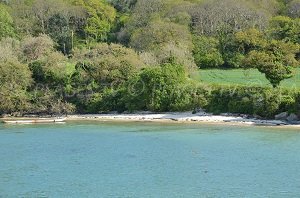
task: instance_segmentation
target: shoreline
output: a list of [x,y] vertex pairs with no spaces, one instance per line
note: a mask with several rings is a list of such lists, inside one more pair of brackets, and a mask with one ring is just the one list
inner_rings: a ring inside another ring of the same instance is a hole
[[74,115],[70,115],[66,117],[67,121],[110,121],[115,122],[113,121],[122,122],[145,122],[178,123],[195,123],[218,124],[234,125],[253,126],[262,126],[285,127],[293,127],[300,128],[300,122],[296,124],[292,124],[284,121],[278,120],[267,120],[251,118],[246,118],[239,116],[218,115],[214,115],[203,113],[199,113],[193,114],[189,112],[183,112],[181,113],[144,113],[122,114],[90,114]]
[[[206,113],[199,113],[193,114],[190,112],[174,112],[162,113],[142,112],[137,113],[129,114],[77,114],[65,116],[66,121],[98,121],[121,122],[147,122],[170,123],[195,123],[202,124],[200,123],[209,124],[221,124],[228,125],[251,126],[260,126],[277,127],[300,128],[300,122],[294,124],[279,120],[269,120],[252,118],[248,118],[240,116],[234,116],[225,114],[223,115],[214,115]],[[1,118],[0,120],[27,119],[40,119],[45,118],[38,116],[26,116],[18,118],[12,117]]]

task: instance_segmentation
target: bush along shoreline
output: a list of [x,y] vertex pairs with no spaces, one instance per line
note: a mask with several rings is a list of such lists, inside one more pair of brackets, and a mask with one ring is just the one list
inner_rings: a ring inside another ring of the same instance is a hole
[[[277,119],[286,120],[291,115],[295,117],[291,121],[297,121],[300,114],[300,92],[296,92],[288,90],[256,87],[230,86],[215,86],[190,84],[188,85],[176,87],[172,87],[173,92],[168,92],[167,96],[161,97],[158,95],[163,92],[167,92],[166,90],[151,90],[151,96],[141,94],[133,95],[129,94],[127,91],[132,92],[131,88],[125,91],[123,90],[118,91],[106,95],[100,100],[96,102],[98,107],[105,111],[84,112],[87,113],[97,113],[115,111],[120,113],[125,112],[129,113],[137,111],[166,112],[179,112],[192,111],[195,113],[200,110],[217,115],[227,114],[232,115],[249,115],[246,117],[254,117],[260,119]],[[285,112],[284,116],[277,116]]]
[[[166,112],[179,112],[192,111],[197,112],[198,109],[203,109],[207,112],[219,115],[223,113],[240,114],[244,114],[256,117],[262,119],[273,119],[286,111],[286,116],[281,116],[284,120],[290,115],[294,115],[293,121],[298,120],[300,113],[300,91],[287,89],[275,88],[240,86],[225,86],[201,84],[188,78],[184,71],[184,67],[180,65],[172,63],[167,63],[158,67],[147,68],[138,73],[124,82],[107,84],[101,86],[90,87],[81,85],[77,92],[69,92],[69,86],[62,87],[33,88],[25,94],[27,99],[17,97],[12,98],[17,102],[5,107],[1,102],[0,110],[1,114],[8,114],[20,116],[25,114],[46,115],[81,114],[94,114],[114,112],[122,113],[126,112],[129,113],[137,111]],[[80,85],[72,84],[70,86],[79,86]]]

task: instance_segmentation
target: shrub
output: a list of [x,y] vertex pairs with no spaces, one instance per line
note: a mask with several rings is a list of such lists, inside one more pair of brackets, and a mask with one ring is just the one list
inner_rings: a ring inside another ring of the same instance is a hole
[[212,37],[199,36],[195,36],[193,40],[194,46],[193,52],[195,61],[198,67],[205,68],[214,68],[221,67],[224,63],[224,59],[223,61],[222,55],[219,50],[219,44],[218,40]]
[[28,87],[30,86],[32,82],[31,73],[27,65],[21,63],[15,59],[10,59],[8,60],[0,60],[0,114],[7,113],[22,112],[26,112],[30,106],[29,99],[29,95],[27,92]]

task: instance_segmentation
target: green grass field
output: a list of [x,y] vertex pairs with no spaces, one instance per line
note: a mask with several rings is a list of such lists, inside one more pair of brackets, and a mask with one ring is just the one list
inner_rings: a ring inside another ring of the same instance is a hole
[[[271,85],[265,77],[263,73],[262,75],[258,70],[254,69],[245,70],[241,69],[226,70],[216,69],[203,69],[198,72],[194,75],[192,75],[192,78],[201,82],[209,84],[226,85],[234,85],[255,86],[272,87]],[[298,69],[295,69],[295,76],[292,78],[282,81],[280,85],[283,88],[295,89],[299,89],[300,87],[300,68],[296,68]]]

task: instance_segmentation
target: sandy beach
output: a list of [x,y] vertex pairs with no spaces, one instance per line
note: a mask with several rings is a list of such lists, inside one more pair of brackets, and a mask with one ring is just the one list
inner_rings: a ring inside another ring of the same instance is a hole
[[67,116],[67,120],[72,121],[92,120],[105,121],[138,121],[161,122],[176,122],[183,123],[187,122],[200,123],[214,123],[233,124],[246,125],[269,126],[283,126],[300,127],[300,123],[294,124],[288,123],[284,121],[276,120],[263,120],[252,118],[247,118],[239,116],[219,115],[215,115],[204,113],[193,114],[189,112],[175,113],[162,113],[158,114],[154,113],[145,113],[141,113],[129,114],[98,114],[76,115],[71,115]]
[[[70,115],[63,117],[64,121],[92,121],[131,122],[149,122],[188,123],[195,123],[218,124],[234,125],[255,126],[264,126],[287,127],[300,128],[300,122],[290,123],[286,121],[278,120],[270,120],[253,118],[249,118],[249,116],[236,116],[228,114],[215,115],[208,113],[203,112],[194,114],[190,112],[173,112],[163,113],[141,112],[129,114],[80,114]],[[4,121],[11,120],[35,120],[50,119],[54,119],[54,117],[48,117],[50,116],[43,117],[31,115],[30,116],[18,117],[7,117],[0,119]]]

